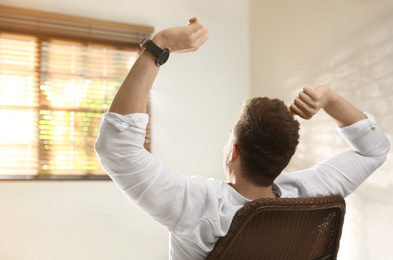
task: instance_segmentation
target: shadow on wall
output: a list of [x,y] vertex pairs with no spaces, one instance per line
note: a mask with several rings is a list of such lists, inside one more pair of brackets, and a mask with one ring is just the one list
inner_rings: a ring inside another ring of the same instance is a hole
[[[364,33],[327,57],[327,62],[323,63],[312,71],[291,79],[287,83],[286,87],[290,90],[285,98],[288,100],[297,95],[299,85],[309,84],[313,86],[320,85],[327,85],[345,97],[362,110],[372,113],[376,118],[378,125],[387,135],[391,143],[393,143],[393,29],[393,19],[381,21],[377,27]],[[393,168],[392,150],[385,164],[364,183],[357,191],[347,198],[348,208],[340,250],[339,259],[390,259],[392,254],[389,234],[393,234],[393,227],[390,223],[393,218],[393,176],[391,172]],[[300,145],[291,165],[288,171],[297,170],[312,165],[325,159],[329,156],[348,147],[335,131],[335,123],[326,115],[320,112],[315,120],[302,122],[302,128]]]

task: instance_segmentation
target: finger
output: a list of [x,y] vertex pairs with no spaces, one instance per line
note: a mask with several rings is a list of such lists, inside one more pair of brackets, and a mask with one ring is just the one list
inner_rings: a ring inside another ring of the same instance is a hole
[[287,106],[287,107],[288,113],[289,111],[292,115],[296,115],[295,114],[291,109],[291,106]]
[[303,93],[304,93],[310,97],[311,99],[316,100],[319,98],[317,93],[316,93],[315,89],[308,86],[305,86],[303,89]]
[[194,43],[194,50],[196,51],[198,49],[208,40],[209,36],[208,31],[208,27],[206,26],[202,23],[198,21],[198,24],[194,23],[195,26],[192,27],[192,38],[191,38]]
[[209,36],[208,35],[203,37],[202,37],[198,39],[195,43],[193,48],[192,51],[196,51],[208,40]]
[[301,118],[308,119],[306,115],[303,110],[302,110],[294,104],[293,103],[290,107],[290,110],[293,115],[297,115],[301,117]]
[[303,102],[309,106],[312,106],[312,108],[315,104],[313,99],[307,94],[302,91],[302,92],[299,93],[298,98],[303,101]]
[[303,110],[307,110],[308,109],[308,105],[299,97],[297,97],[296,99],[295,97],[294,103],[297,107]]
[[307,105],[303,100],[298,97],[294,100],[294,105],[300,112],[303,118],[311,118],[314,113],[314,109]]
[[189,20],[189,25],[196,23],[197,23],[201,20],[197,17],[195,17],[190,19]]
[[203,36],[205,37],[202,37],[199,44],[200,44],[201,47],[209,38],[209,34],[208,33]]

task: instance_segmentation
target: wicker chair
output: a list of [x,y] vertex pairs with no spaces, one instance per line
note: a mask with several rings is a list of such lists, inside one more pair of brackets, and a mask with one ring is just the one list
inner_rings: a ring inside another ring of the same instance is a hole
[[258,199],[247,204],[236,213],[227,235],[219,239],[206,259],[211,260],[225,259],[230,260],[277,259],[281,260],[288,259],[294,260],[299,259],[303,260],[314,259],[322,260],[331,259],[336,259],[339,247],[345,212],[345,200],[340,196],[326,196],[328,197],[297,198],[285,199],[281,198],[273,199]]

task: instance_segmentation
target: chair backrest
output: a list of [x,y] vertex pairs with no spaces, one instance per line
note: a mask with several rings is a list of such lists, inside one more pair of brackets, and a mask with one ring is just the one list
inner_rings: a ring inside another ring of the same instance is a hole
[[329,259],[336,259],[338,252],[345,212],[345,200],[340,196],[326,196],[328,197],[259,199],[248,203],[236,213],[229,230],[226,236],[220,238],[213,249],[205,259],[214,260],[224,259],[228,260],[279,259],[299,259],[303,260],[314,259],[322,260]]

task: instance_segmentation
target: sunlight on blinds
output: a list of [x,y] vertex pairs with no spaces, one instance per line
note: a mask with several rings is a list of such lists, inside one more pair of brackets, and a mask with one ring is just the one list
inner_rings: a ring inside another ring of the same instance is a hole
[[33,176],[38,174],[39,178],[50,178],[58,176],[106,175],[99,164],[94,148],[102,113],[106,112],[118,88],[139,54],[138,50],[86,44],[72,41],[46,40],[42,41],[37,38],[6,34],[0,34],[0,116],[2,123],[0,130],[0,175],[22,175]]
[[32,37],[10,35],[8,34],[0,34],[0,116],[2,123],[0,130],[0,174],[15,175],[33,175],[37,173],[38,150],[37,135],[37,116],[35,112],[37,106],[39,93],[36,87],[39,81],[37,70],[39,63],[37,56],[39,49],[36,38]]
[[77,42],[61,41],[42,41],[41,54],[41,83],[40,88],[42,96],[40,103],[39,122],[40,134],[39,138],[40,146],[40,173],[75,175],[92,174],[105,174],[101,168],[93,147],[97,136],[102,113],[106,111],[123,79],[138,56],[139,52],[128,50],[119,50],[103,46],[86,45]]
[[128,71],[137,58],[138,52],[110,49],[104,47],[94,46],[86,46],[73,42],[42,42],[42,49],[41,72],[41,89],[46,97],[42,100],[41,105],[47,105],[57,107],[71,108],[76,107],[102,110],[107,108],[115,93]]
[[75,174],[80,175],[86,173],[86,171],[96,171],[101,169],[93,148],[94,142],[97,136],[101,113],[62,111],[40,110],[40,169],[44,174],[46,170],[51,173],[62,174]]

